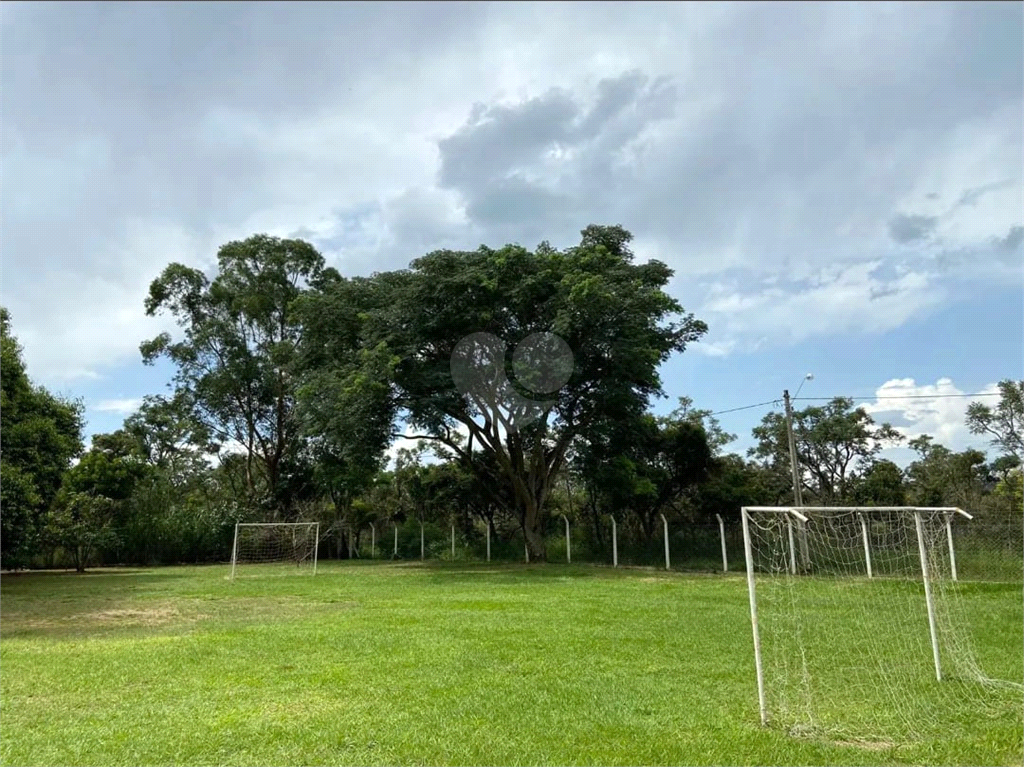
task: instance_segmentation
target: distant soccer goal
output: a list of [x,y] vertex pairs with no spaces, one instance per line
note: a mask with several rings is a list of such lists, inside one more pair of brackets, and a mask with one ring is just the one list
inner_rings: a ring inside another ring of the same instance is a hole
[[899,742],[932,730],[968,725],[975,716],[1017,715],[1024,700],[1024,685],[988,678],[977,659],[973,632],[988,619],[980,587],[958,582],[952,524],[956,520],[969,524],[970,515],[956,508],[898,508],[744,507],[742,518],[759,705],[762,723],[782,727],[791,733]]
[[294,523],[236,523],[232,557],[231,580],[235,578],[237,572],[243,572],[247,575],[273,574],[285,574],[297,572],[316,573],[319,537],[319,523],[313,522]]

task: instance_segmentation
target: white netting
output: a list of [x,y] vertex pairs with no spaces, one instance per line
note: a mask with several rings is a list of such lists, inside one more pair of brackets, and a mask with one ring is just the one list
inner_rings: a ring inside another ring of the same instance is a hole
[[[806,523],[784,510],[747,510],[747,515],[768,723],[796,734],[814,734],[864,739],[907,740],[931,731],[970,725],[975,717],[1018,717],[1024,700],[1022,685],[988,678],[975,656],[972,630],[985,628],[985,603],[972,596],[971,585],[953,581],[947,524],[953,511],[931,509],[799,509]],[[942,679],[937,679],[921,558],[922,543],[925,555]]]
[[303,572],[315,573],[319,533],[319,523],[268,523],[264,524],[237,524],[232,560],[232,576]]

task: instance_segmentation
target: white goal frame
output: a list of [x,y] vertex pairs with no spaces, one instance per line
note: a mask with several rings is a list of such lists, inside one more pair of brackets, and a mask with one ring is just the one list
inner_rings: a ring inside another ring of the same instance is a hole
[[[955,557],[950,521],[954,515],[960,515],[970,520],[974,517],[958,507],[869,507],[824,507],[796,506],[776,507],[750,506],[741,508],[741,516],[756,673],[761,725],[767,725],[768,717],[760,635],[758,621],[754,563],[752,548],[749,517],[750,513],[771,513],[785,515],[797,523],[788,525],[789,574],[797,575],[797,558],[806,557],[806,544],[796,540],[801,530],[800,523],[808,522],[805,512],[832,512],[869,514],[873,512],[905,513],[914,515],[922,580],[924,589],[933,659],[937,681],[942,681],[942,675],[934,603],[929,574],[927,552],[920,513],[943,513],[947,515],[945,524],[953,581],[957,580]],[[871,552],[866,524],[862,516],[859,523],[862,531],[866,578],[873,579]],[[794,536],[794,526],[798,532]]]
[[292,523],[236,523],[232,551],[230,580],[234,580],[237,563],[239,536],[240,529],[257,527],[308,528],[313,529],[313,539],[314,543],[312,575],[316,575],[320,536],[319,531],[319,522],[296,522]]

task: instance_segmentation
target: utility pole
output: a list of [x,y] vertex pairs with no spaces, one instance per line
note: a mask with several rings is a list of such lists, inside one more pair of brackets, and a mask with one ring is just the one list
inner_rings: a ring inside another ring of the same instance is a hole
[[784,402],[790,460],[793,484],[795,506],[799,507],[803,506],[802,493],[802,483],[798,466],[798,461],[792,419],[792,411],[791,402],[788,390],[784,390]]
[[[786,422],[791,468],[793,480],[794,500],[797,507],[803,507],[802,488],[802,479],[796,447],[794,434],[791,402],[788,390],[784,390],[784,398]],[[809,547],[805,523],[798,521],[794,523],[798,526],[802,562],[804,570],[809,567]],[[811,377],[809,373],[805,380],[810,380]]]

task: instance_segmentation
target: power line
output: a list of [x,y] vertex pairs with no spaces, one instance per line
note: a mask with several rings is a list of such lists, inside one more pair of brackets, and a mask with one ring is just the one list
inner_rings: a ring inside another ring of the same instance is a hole
[[[853,400],[912,399],[923,398],[927,399],[942,398],[955,398],[995,396],[1000,396],[1000,392],[989,392],[985,393],[941,394],[890,395],[885,394],[866,396],[846,396],[842,398]],[[794,401],[799,400],[832,400],[838,398],[838,394],[837,397],[811,397],[793,398]]]
[[[1000,396],[1000,392],[985,392],[981,393],[943,394],[886,395],[856,396],[844,396],[843,399],[856,400],[884,400],[951,398],[970,398]],[[779,405],[781,398],[768,401],[709,413],[709,417],[761,407],[768,405]],[[805,397],[793,398],[792,401],[832,401],[840,396],[836,395],[832,397]]]
[[740,407],[714,412],[709,414],[709,417],[722,414],[751,409],[768,405],[776,405],[782,400],[777,399],[769,401]]

